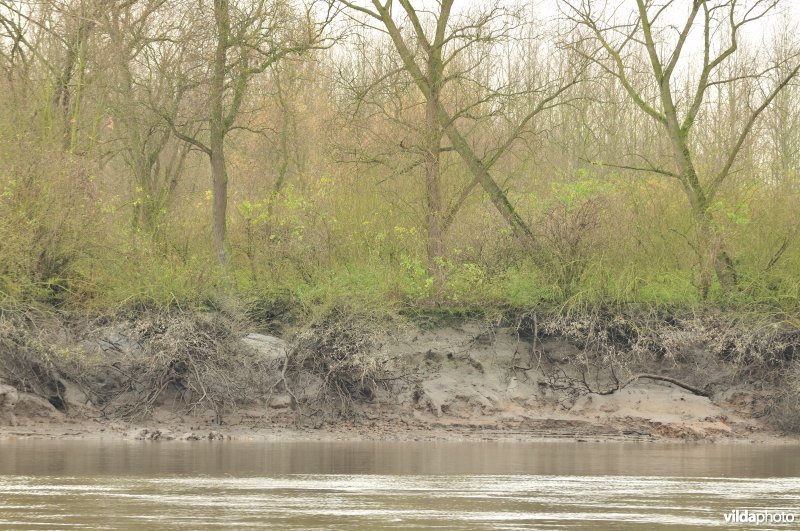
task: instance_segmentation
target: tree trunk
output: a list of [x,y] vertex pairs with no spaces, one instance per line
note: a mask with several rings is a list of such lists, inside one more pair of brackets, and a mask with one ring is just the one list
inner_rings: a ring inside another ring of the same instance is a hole
[[497,210],[510,226],[514,235],[526,249],[533,251],[538,248],[538,243],[532,231],[528,225],[519,215],[509,201],[506,195],[493,179],[482,162],[475,154],[467,141],[455,127],[450,118],[439,104],[439,119],[444,128],[445,132],[453,147],[465,163],[472,174],[487,194]]
[[275,83],[281,115],[281,123],[279,135],[280,158],[278,164],[278,173],[271,193],[268,199],[267,208],[268,219],[270,224],[272,223],[272,216],[274,211],[275,203],[289,176],[289,172],[291,160],[290,147],[290,110],[289,105],[284,96],[283,88],[281,83],[280,74],[275,76]]
[[228,180],[224,150],[224,141],[226,132],[224,110],[225,73],[227,66],[227,52],[229,44],[230,30],[229,5],[227,0],[214,0],[214,11],[217,34],[217,40],[214,59],[210,98],[210,133],[209,152],[212,174],[212,212],[214,245],[218,260],[223,266],[227,265],[227,254],[225,249],[226,237],[227,183]]
[[710,211],[709,195],[714,195],[705,189],[696,171],[688,144],[688,132],[680,128],[670,99],[662,95],[663,101],[670,102],[670,110],[667,114],[666,128],[669,134],[673,150],[673,154],[683,187],[687,196],[698,231],[701,247],[701,293],[703,299],[708,297],[713,277],[715,274],[724,292],[732,291],[737,286],[737,276],[734,263],[727,251],[723,238],[717,229]]
[[713,219],[706,207],[701,211],[695,211],[695,217],[700,237],[700,243],[707,254],[701,268],[701,292],[704,299],[708,297],[710,290],[712,278],[715,274],[723,291],[727,293],[735,289],[739,280],[734,263],[727,251],[724,240],[714,224]]
[[212,174],[212,207],[214,244],[219,264],[227,265],[227,255],[225,247],[226,237],[227,186],[228,182],[224,150],[224,135],[213,135],[210,147],[212,151],[210,155]]
[[[87,34],[90,28],[88,22],[81,22],[76,30],[72,40],[68,42],[64,66],[58,79],[53,99],[56,107],[60,109],[62,124],[62,150],[70,153],[74,148],[77,131],[77,112],[79,108],[85,63],[85,50]],[[69,86],[75,81],[75,86],[72,93]]]
[[434,298],[438,297],[444,287],[445,280],[442,261],[444,253],[442,199],[440,177],[440,165],[441,145],[443,134],[438,115],[440,89],[438,80],[441,73],[435,57],[429,60],[429,79],[432,87],[430,95],[426,102],[425,165],[426,193],[427,256],[427,266],[428,274],[433,280]]
[[[395,25],[389,9],[373,1],[377,9],[375,16],[383,22],[406,68],[425,97],[427,102],[434,101],[439,122],[444,133],[448,137],[453,148],[463,160],[474,178],[487,194],[495,207],[510,226],[514,235],[524,247],[531,251],[538,247],[536,239],[531,229],[516,211],[504,192],[494,180],[480,158],[476,155],[463,135],[459,132],[444,106],[438,101],[430,97],[433,83],[426,82],[426,74],[420,71],[413,53],[406,44],[399,28]],[[439,60],[439,73],[443,72],[443,65],[441,61],[441,50],[444,43],[444,29],[453,1],[448,1],[441,4],[443,10],[437,24],[437,39],[429,53],[437,53]],[[406,4],[405,8],[413,10]]]

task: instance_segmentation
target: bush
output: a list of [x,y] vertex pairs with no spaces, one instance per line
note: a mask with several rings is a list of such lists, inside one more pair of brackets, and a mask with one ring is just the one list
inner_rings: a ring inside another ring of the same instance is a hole
[[190,412],[214,411],[217,421],[221,423],[222,415],[234,409],[240,404],[255,400],[264,394],[269,367],[269,362],[242,344],[240,323],[236,319],[221,313],[206,313],[171,311],[155,311],[136,318],[123,333],[135,339],[140,347],[121,350],[120,358],[112,361],[118,365],[120,376],[115,389],[109,389],[103,399],[105,409],[111,414],[128,419],[148,417],[155,407],[171,399],[174,407]]
[[28,311],[0,312],[0,379],[21,391],[34,394],[47,400],[57,408],[63,410],[67,409],[64,381],[80,381],[85,368],[82,358],[68,349],[66,340],[67,332],[59,321],[52,316],[29,310]]
[[[339,413],[345,415],[352,414],[355,403],[372,401],[380,389],[390,389],[392,383],[400,378],[399,369],[395,359],[380,350],[381,342],[399,322],[352,311],[345,308],[337,308],[315,321],[299,334],[289,355],[288,373],[296,381],[308,383],[309,391],[307,398],[313,405],[328,404],[337,404]],[[308,382],[309,377],[314,381]]]

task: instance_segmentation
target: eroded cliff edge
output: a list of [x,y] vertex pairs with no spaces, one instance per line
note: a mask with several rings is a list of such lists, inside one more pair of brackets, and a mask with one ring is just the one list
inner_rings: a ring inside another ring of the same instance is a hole
[[464,318],[431,321],[386,314],[374,315],[337,309],[304,324],[293,323],[275,330],[225,312],[147,311],[90,320],[25,314],[4,317],[0,326],[0,433],[5,436],[112,437],[149,440],[296,437],[406,439],[520,439],[564,438],[583,440],[690,441],[791,440],[800,414],[799,331],[782,323],[754,324],[716,316],[673,318],[615,315],[551,316],[522,311],[492,320]]

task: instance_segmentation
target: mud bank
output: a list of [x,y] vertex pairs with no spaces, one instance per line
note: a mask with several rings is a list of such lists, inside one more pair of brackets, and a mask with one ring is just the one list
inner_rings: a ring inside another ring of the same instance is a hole
[[753,365],[723,357],[703,335],[689,326],[675,327],[673,343],[653,344],[654,336],[612,336],[553,321],[464,322],[430,328],[402,320],[339,315],[287,333],[285,338],[247,330],[252,325],[214,314],[161,314],[77,325],[61,322],[45,333],[39,327],[34,341],[24,321],[6,322],[0,373],[0,437],[103,438],[156,441],[173,440],[199,441],[237,439],[512,440],[782,442],[798,441],[770,421],[771,403],[781,384],[758,379]]

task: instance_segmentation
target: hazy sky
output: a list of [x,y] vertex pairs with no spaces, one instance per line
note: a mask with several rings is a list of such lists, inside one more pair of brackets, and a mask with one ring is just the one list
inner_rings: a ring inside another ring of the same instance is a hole
[[[763,19],[750,23],[742,29],[742,41],[748,41],[752,44],[756,42],[770,41],[776,27],[788,24],[800,27],[800,0],[784,0]],[[568,9],[562,0],[531,0],[538,16],[543,18],[564,19],[562,13]],[[674,0],[673,5],[660,20],[662,28],[665,24],[673,23],[681,27],[685,22],[685,17],[689,12],[691,5],[691,0]],[[604,4],[610,9],[621,6],[618,12],[625,20],[636,8],[636,0],[594,0],[592,9],[599,10]],[[692,56],[693,52],[702,49],[702,17],[698,17],[695,30],[690,34],[690,38],[685,47],[685,56]],[[739,0],[739,4],[743,6],[753,5],[757,0]],[[580,4],[581,0],[571,0],[573,4]],[[721,2],[723,0],[712,0],[712,4]],[[460,0],[469,4],[472,0]],[[661,3],[670,0],[661,0]]]

